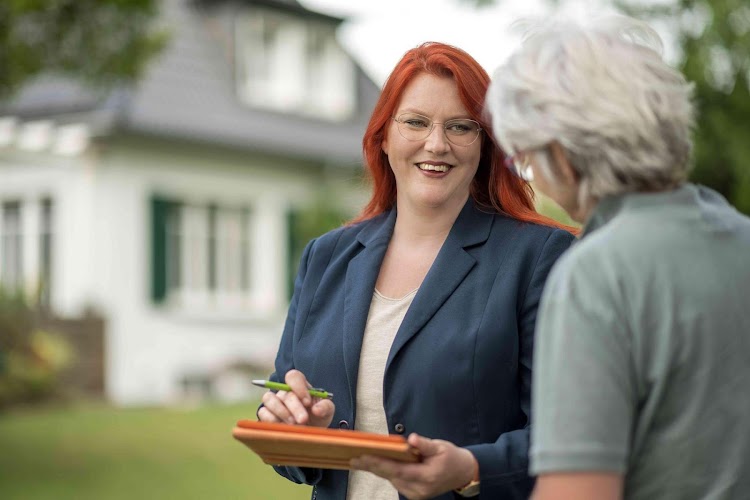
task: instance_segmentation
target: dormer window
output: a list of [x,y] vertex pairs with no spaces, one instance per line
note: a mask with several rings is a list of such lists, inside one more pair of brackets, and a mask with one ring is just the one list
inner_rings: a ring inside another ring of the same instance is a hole
[[341,121],[351,116],[355,108],[355,76],[353,64],[346,53],[339,47],[335,39],[335,29],[332,25],[311,19],[297,18],[283,13],[260,9],[249,9],[236,22],[236,41],[237,89],[239,97],[248,105],[284,112],[295,113],[332,121]]

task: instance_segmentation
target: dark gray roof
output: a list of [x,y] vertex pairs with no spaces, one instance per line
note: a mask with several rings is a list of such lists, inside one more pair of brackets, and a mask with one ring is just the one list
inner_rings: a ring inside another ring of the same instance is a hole
[[[28,86],[13,100],[0,108],[0,114],[34,118],[89,113],[95,117],[101,134],[114,134],[119,130],[151,135],[213,143],[262,151],[268,153],[303,157],[339,164],[358,164],[361,160],[361,137],[380,90],[357,66],[358,109],[348,121],[336,123],[252,108],[240,102],[236,94],[232,54],[232,23],[240,2],[169,0],[162,3],[163,15],[171,34],[169,47],[151,63],[144,76],[135,86],[99,93],[67,81],[56,79],[41,79]],[[253,0],[244,3],[269,5],[283,3],[290,10],[307,12],[294,1]],[[332,22],[339,22],[337,18],[320,15]]]
[[[338,23],[344,19],[309,10],[304,7],[296,0],[234,0],[235,3],[262,6],[310,18],[314,18],[322,20],[332,21]],[[210,5],[223,3],[227,0],[197,0],[197,2]]]

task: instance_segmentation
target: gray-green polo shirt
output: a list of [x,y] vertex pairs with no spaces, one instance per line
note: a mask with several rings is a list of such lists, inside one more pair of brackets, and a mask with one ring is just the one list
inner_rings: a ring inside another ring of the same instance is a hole
[[655,500],[726,499],[750,499],[750,219],[738,213],[720,195],[704,187],[688,184],[670,192],[632,194],[605,199],[598,204],[580,240],[557,262],[546,284],[537,323],[533,386],[531,474],[573,471],[610,471],[624,474],[625,498]]

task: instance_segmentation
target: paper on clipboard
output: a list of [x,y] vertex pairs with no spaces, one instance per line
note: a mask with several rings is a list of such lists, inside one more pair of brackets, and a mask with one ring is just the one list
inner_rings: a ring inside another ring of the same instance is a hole
[[349,460],[367,454],[405,462],[417,462],[421,460],[418,451],[406,442],[402,436],[394,435],[383,435],[352,430],[327,429],[305,426],[243,420],[239,420],[233,431],[233,437],[243,443],[258,455],[266,464],[336,469],[350,469]]

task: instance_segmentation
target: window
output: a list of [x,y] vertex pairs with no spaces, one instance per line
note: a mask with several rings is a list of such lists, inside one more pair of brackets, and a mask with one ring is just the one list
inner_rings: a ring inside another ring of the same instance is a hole
[[281,111],[294,112],[331,121],[343,120],[351,116],[355,105],[355,78],[354,67],[349,57],[338,45],[335,39],[334,26],[309,19],[304,19],[259,9],[251,9],[236,21],[236,54],[238,94],[242,100],[251,105]]
[[251,219],[249,209],[241,207],[229,207],[210,204],[190,204],[155,197],[152,202],[152,297],[155,302],[188,308],[192,307],[218,309],[241,309],[251,305],[250,294],[250,244],[249,239]]
[[172,295],[172,300],[184,305],[205,305],[208,301],[210,289],[209,284],[209,269],[211,264],[209,251],[211,246],[209,223],[209,207],[198,207],[182,205],[174,208],[179,225],[173,229],[174,234],[170,240],[172,244],[168,249],[168,254],[180,257],[172,263],[171,269],[175,275],[169,277],[169,282],[174,284],[170,291]]
[[30,294],[29,299],[38,300],[39,305],[46,308],[51,307],[51,294],[54,248],[53,244],[54,206],[52,199],[46,197],[39,200],[17,200],[0,202],[0,287],[10,291],[19,291]]
[[231,306],[240,306],[242,298],[249,292],[249,262],[248,234],[249,214],[247,210],[225,210],[215,209],[215,231],[213,264],[215,277],[215,288],[220,299]]
[[9,290],[15,290],[21,288],[23,284],[23,243],[21,209],[21,204],[17,201],[7,202],[2,204],[2,221],[0,237],[0,250],[1,254],[0,281],[3,287]]

